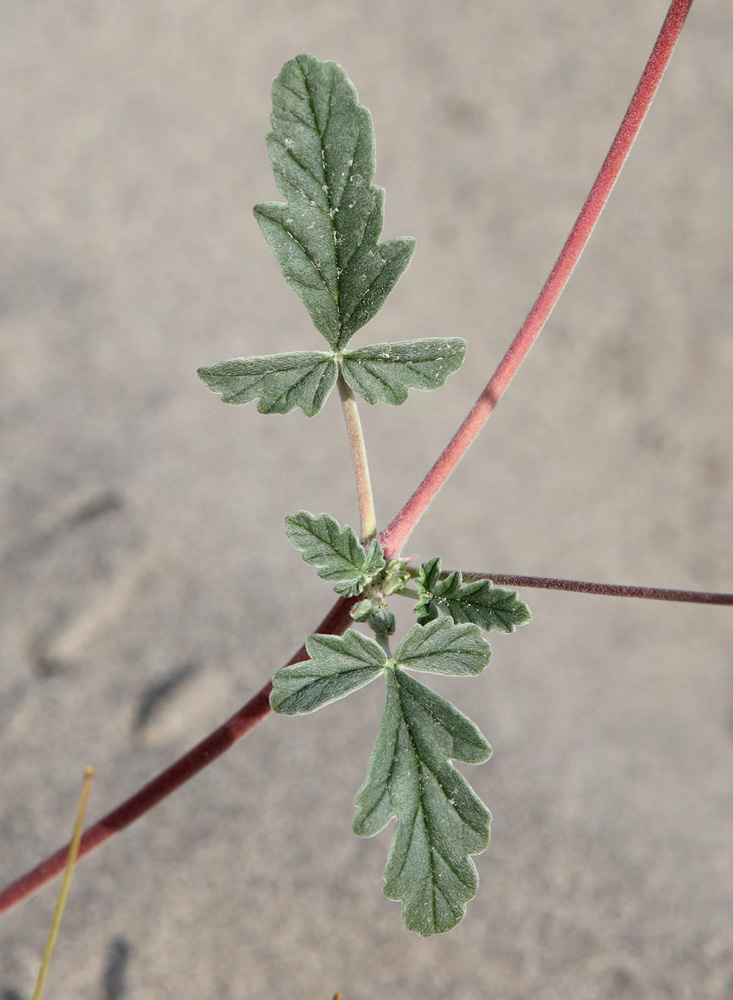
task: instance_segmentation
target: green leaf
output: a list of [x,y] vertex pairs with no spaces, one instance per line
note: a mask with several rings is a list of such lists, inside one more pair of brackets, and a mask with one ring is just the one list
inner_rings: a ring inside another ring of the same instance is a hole
[[344,377],[351,388],[371,404],[381,401],[393,405],[404,403],[408,395],[408,389],[433,390],[443,385],[448,376],[460,368],[464,360],[466,341],[460,338],[431,338],[391,343],[375,344],[344,352],[341,365]]
[[439,615],[438,607],[435,601],[433,592],[439,584],[441,568],[441,557],[437,556],[422,564],[418,575],[415,581],[417,591],[420,596],[413,609],[418,619],[418,623],[424,625],[433,620],[437,619]]
[[384,569],[385,562],[381,545],[375,538],[366,551],[349,525],[342,528],[334,518],[327,514],[322,514],[317,517],[306,511],[302,511],[297,514],[286,518],[286,533],[292,544],[301,551],[305,562],[316,567],[319,576],[334,583],[334,590],[342,596],[349,597],[361,593],[372,578]]
[[438,557],[430,563],[429,574],[433,581],[429,590],[423,583],[420,576],[417,581],[417,589],[421,596],[414,609],[420,624],[424,624],[437,618],[439,613],[439,608],[448,615],[446,600],[455,599],[459,593],[462,583],[462,577],[460,571],[455,571],[443,580],[439,580],[441,559]]
[[431,594],[422,595],[414,607],[413,610],[416,615],[419,624],[425,625],[439,617],[439,613],[437,605],[433,599]]
[[374,640],[350,629],[342,636],[312,634],[305,643],[310,659],[281,669],[274,675],[270,703],[274,711],[288,715],[308,714],[363,687],[384,671],[387,661],[386,654]]
[[520,600],[516,592],[494,586],[490,579],[479,580],[463,585],[461,571],[455,571],[444,579],[440,579],[440,557],[436,557],[423,564],[415,583],[420,597],[413,610],[417,614],[419,623],[423,625],[437,618],[439,611],[449,616],[457,623],[472,622],[486,631],[496,630],[505,633],[513,633],[518,626],[531,622],[532,615],[526,603]]
[[322,62],[310,55],[301,55],[287,62],[273,83],[272,131],[266,139],[276,184],[288,203],[267,202],[254,207],[255,215],[286,279],[307,306],[314,323],[334,350],[343,348],[356,331],[375,315],[410,262],[414,252],[414,240],[406,237],[378,243],[383,225],[384,190],[371,183],[376,167],[374,133],[370,112],[359,103],[357,92],[342,68],[335,62]]
[[471,624],[455,624],[448,618],[441,618],[426,625],[416,624],[405,636],[395,651],[394,662],[401,667],[421,671],[459,676],[480,674],[489,662],[491,651],[489,644],[482,638],[478,626]]
[[372,836],[380,832],[394,816],[397,820],[384,874],[384,893],[390,898],[402,901],[402,915],[407,927],[425,936],[450,930],[465,915],[465,903],[475,895],[479,877],[470,855],[482,852],[489,844],[490,812],[450,762],[451,758],[477,764],[491,756],[491,748],[476,726],[451,704],[399,669],[386,669],[387,692],[385,710],[365,780],[356,797],[357,810],[352,827],[360,836]]
[[472,622],[486,631],[496,630],[503,633],[513,633],[517,627],[531,622],[532,614],[525,602],[520,600],[516,592],[493,586],[492,580],[486,579],[469,583],[462,587],[455,597],[446,597],[439,601],[439,606],[457,622]]
[[393,559],[388,563],[383,579],[380,583],[380,589],[385,596],[401,592],[409,583],[411,578],[404,561],[397,559]]
[[258,411],[262,413],[288,413],[298,405],[308,417],[316,414],[323,406],[336,381],[337,375],[337,364],[332,354],[319,352],[291,352],[277,355],[230,359],[211,366],[198,368],[198,374],[211,390],[222,394],[223,403],[244,404],[259,397]]

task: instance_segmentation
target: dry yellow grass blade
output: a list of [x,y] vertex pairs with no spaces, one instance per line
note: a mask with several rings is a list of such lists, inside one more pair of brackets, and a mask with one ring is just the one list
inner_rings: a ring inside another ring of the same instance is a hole
[[40,1000],[69,892],[74,868],[78,855],[79,847],[83,831],[84,820],[94,772],[93,767],[85,767],[82,789],[71,843],[57,902],[42,959],[32,1000]]

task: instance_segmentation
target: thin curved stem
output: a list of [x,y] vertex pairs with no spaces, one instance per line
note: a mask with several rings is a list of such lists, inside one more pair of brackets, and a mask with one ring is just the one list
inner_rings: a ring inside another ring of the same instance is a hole
[[[636,136],[671,56],[693,0],[673,0],[636,92],[598,177],[549,277],[528,317],[484,391],[455,436],[416,491],[380,537],[388,560],[397,556],[413,528],[478,433],[521,364],[545,323],[584,248]],[[270,682],[222,726],[86,832],[80,846],[80,858],[133,822],[223,753],[270,712],[269,695],[272,686]],[[0,914],[50,880],[62,870],[68,849],[68,845],[0,892]],[[340,635],[349,625],[348,611],[354,600],[339,599],[318,629]],[[307,658],[306,648],[302,647],[289,662],[294,663]]]
[[346,382],[340,369],[337,384],[349,436],[356,479],[361,523],[361,539],[364,544],[376,537],[376,518],[365,444],[356,399],[350,387]]
[[416,491],[380,537],[387,558],[396,558],[419,520],[476,437],[509,385],[542,330],[567,283],[589,239],[614,186],[643,122],[669,61],[693,0],[673,0],[642,76],[611,147],[579,215],[546,282],[525,321],[489,382],[459,429]]
[[42,958],[32,1000],[41,1000],[47,975],[70,890],[75,865],[78,858],[79,847],[83,831],[83,826],[94,773],[94,767],[85,767],[84,779],[71,841],[67,855],[62,882]]
[[[488,578],[494,583],[504,586],[513,586],[556,590],[599,595],[715,605],[733,605],[733,594],[622,585],[543,577],[486,573],[462,572],[463,582],[470,582]],[[450,574],[445,572],[440,577],[445,577]]]

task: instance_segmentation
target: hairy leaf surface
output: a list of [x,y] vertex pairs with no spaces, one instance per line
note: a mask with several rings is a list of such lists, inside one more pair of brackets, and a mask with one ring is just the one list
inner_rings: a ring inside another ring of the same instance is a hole
[[335,519],[326,513],[316,516],[306,511],[302,511],[297,514],[286,518],[286,533],[292,544],[303,553],[304,561],[317,568],[319,576],[334,583],[334,590],[343,597],[358,595],[371,579],[384,568],[385,562],[381,545],[375,538],[365,550],[351,527],[347,526],[341,527]]
[[440,603],[455,622],[473,622],[486,631],[496,630],[503,633],[513,633],[518,626],[528,623],[532,617],[529,607],[520,600],[516,592],[493,586],[492,580],[486,579],[469,583],[461,587],[456,596],[446,596]]
[[479,877],[470,855],[482,852],[489,842],[490,812],[450,762],[452,758],[474,764],[486,761],[492,750],[476,726],[452,705],[400,669],[386,669],[387,693],[385,710],[365,781],[356,796],[355,832],[363,837],[378,834],[394,816],[397,820],[384,874],[384,891],[389,898],[402,900],[402,915],[407,927],[425,936],[450,930],[465,915],[465,903],[475,895]]
[[460,338],[432,338],[399,342],[375,344],[343,352],[342,373],[350,387],[372,405],[379,401],[392,405],[403,404],[408,397],[408,389],[433,390],[443,385],[448,376],[460,368],[465,357],[466,341]]
[[321,409],[336,382],[337,366],[333,354],[320,352],[292,352],[268,356],[232,359],[198,369],[198,374],[211,390],[222,394],[222,402],[234,404],[245,404],[259,397],[258,410],[263,413],[288,413],[298,405],[307,416],[313,416]]
[[341,636],[314,634],[306,640],[306,648],[310,659],[281,669],[274,675],[270,703],[274,711],[286,715],[308,714],[363,687],[384,671],[387,661],[386,654],[374,640],[351,629]]
[[267,144],[275,180],[287,203],[270,202],[257,205],[254,210],[263,233],[290,284],[305,303],[317,328],[335,350],[343,348],[355,332],[379,310],[414,254],[414,239],[405,237],[378,243],[383,224],[384,190],[371,183],[376,166],[374,132],[370,112],[359,103],[357,92],[342,67],[332,61],[322,62],[310,55],[301,55],[287,62],[273,84],[272,132],[268,135]]
[[441,618],[424,625],[415,625],[405,636],[395,651],[394,662],[401,667],[414,670],[459,676],[464,675],[478,675],[488,664],[491,653],[490,645],[482,638],[479,627],[472,624],[455,624],[448,618]]
[[531,620],[532,615],[527,605],[518,596],[517,592],[495,587],[490,579],[474,581],[464,585],[460,571],[455,571],[444,579],[440,579],[440,557],[435,557],[422,565],[415,582],[420,598],[414,608],[419,624],[425,624],[437,618],[440,611],[449,616],[456,622],[472,622],[486,631],[496,630],[505,633],[511,633]]

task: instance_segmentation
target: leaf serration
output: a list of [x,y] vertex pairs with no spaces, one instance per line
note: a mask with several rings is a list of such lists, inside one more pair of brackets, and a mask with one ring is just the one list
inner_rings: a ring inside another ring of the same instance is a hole
[[366,548],[360,542],[353,528],[346,526],[342,527],[332,516],[325,513],[315,516],[306,510],[286,518],[286,534],[292,544],[301,551],[305,562],[316,567],[320,577],[333,583],[335,592],[345,597],[357,596],[386,566],[381,545],[377,539],[373,539]]
[[276,183],[286,202],[264,202],[254,207],[255,216],[287,280],[306,305],[314,323],[333,349],[342,350],[356,331],[375,315],[413,258],[415,243],[414,238],[395,238],[379,244],[383,224],[384,190],[371,182],[376,168],[374,131],[370,111],[361,104],[354,86],[339,63],[319,60],[311,55],[300,55],[286,63],[273,83],[271,125],[267,144]]
[[491,813],[451,763],[451,758],[477,764],[490,758],[491,748],[476,726],[451,704],[396,666],[386,670],[387,692],[384,713],[366,777],[356,796],[357,809],[353,824],[354,831],[360,836],[375,836],[395,817],[397,821],[384,872],[384,893],[390,898],[402,901],[402,916],[407,928],[426,936],[452,929],[465,916],[465,904],[474,897],[478,886],[478,873],[470,856],[484,851],[489,843]]
[[491,580],[487,578],[463,584],[461,571],[455,571],[441,579],[441,557],[436,557],[423,563],[414,583],[420,596],[414,608],[419,623],[424,624],[437,618],[440,612],[452,618],[456,623],[471,622],[486,631],[496,630],[505,633],[513,633],[517,627],[531,622],[532,615],[527,605],[518,596],[517,592],[494,586]]

